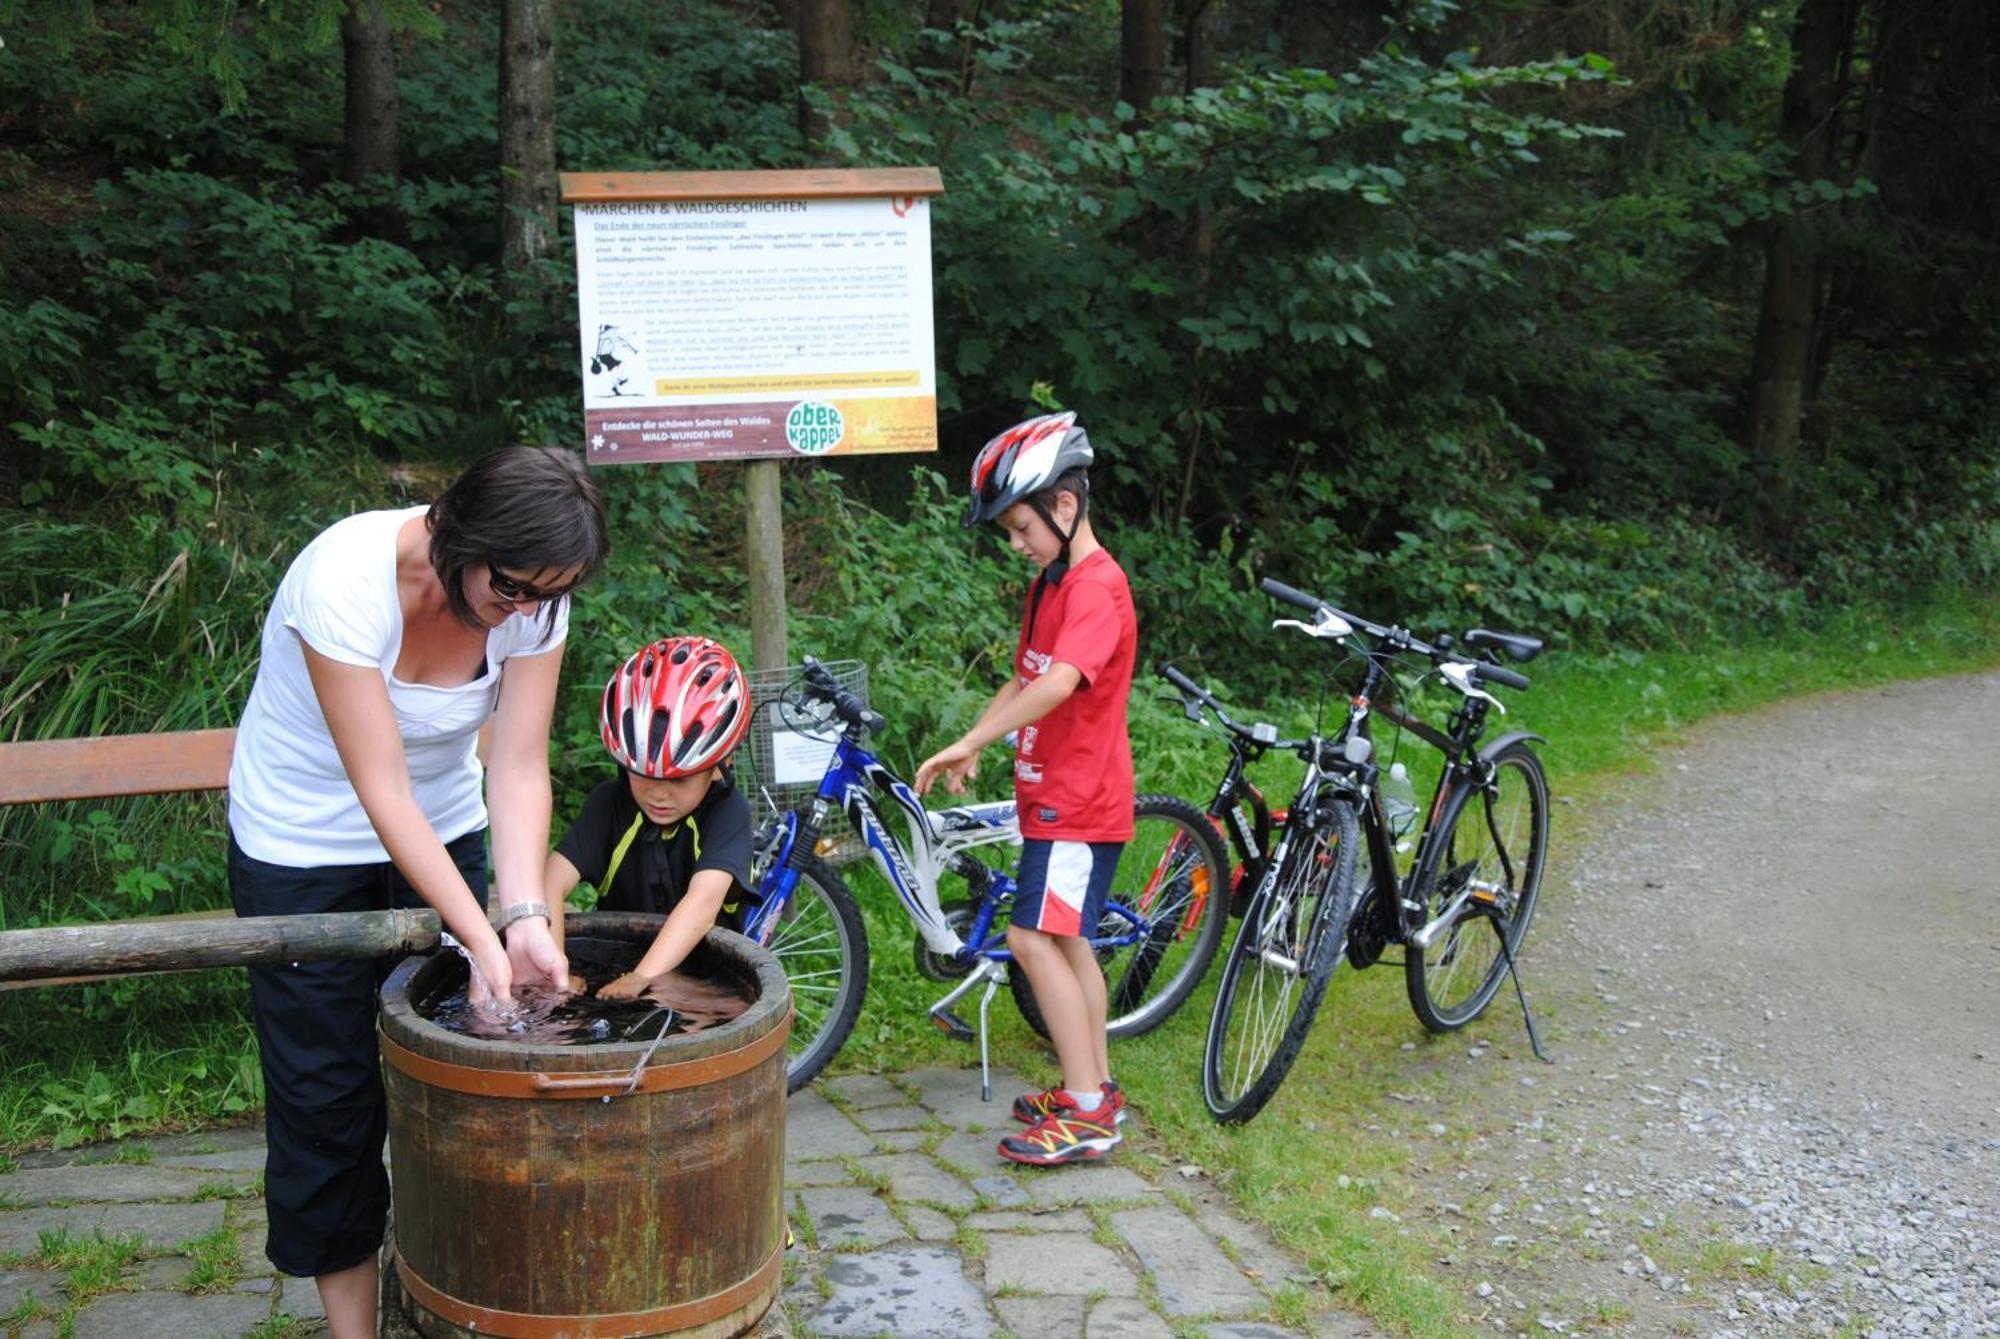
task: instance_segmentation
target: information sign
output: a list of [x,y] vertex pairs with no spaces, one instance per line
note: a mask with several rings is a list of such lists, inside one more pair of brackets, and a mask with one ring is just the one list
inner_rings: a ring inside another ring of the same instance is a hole
[[575,224],[586,436],[590,464],[600,464],[936,450],[937,439],[928,198],[909,194],[854,198],[576,199]]

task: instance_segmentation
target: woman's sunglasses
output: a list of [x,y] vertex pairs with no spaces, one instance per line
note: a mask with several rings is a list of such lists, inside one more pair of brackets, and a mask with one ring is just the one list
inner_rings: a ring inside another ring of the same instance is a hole
[[523,582],[504,573],[496,562],[488,559],[489,585],[494,595],[502,601],[515,604],[540,603],[556,600],[567,596],[573,587],[564,587],[548,590],[542,590],[528,583]]

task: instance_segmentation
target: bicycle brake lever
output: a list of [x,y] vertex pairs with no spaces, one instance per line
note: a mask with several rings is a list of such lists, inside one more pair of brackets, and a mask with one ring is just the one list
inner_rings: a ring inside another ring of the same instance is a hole
[[1320,639],[1341,639],[1354,632],[1350,624],[1325,610],[1312,625],[1296,619],[1277,619],[1272,622],[1273,629],[1290,627],[1297,629],[1309,636]]
[[1456,689],[1469,698],[1478,698],[1488,701],[1504,715],[1507,709],[1500,700],[1472,683],[1470,677],[1477,667],[1471,663],[1453,662],[1439,665],[1439,671]]

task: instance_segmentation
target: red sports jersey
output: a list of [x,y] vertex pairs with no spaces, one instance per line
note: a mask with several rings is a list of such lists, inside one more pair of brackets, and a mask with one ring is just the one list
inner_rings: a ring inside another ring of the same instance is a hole
[[1126,575],[1106,551],[1099,550],[1075,565],[1056,586],[1038,577],[1031,585],[1016,655],[1018,680],[1025,689],[1058,662],[1072,665],[1083,677],[1076,691],[1056,709],[1020,730],[1015,767],[1016,794],[1021,831],[1025,837],[1095,842],[1130,840],[1133,834],[1134,778],[1126,716],[1137,646],[1136,618]]

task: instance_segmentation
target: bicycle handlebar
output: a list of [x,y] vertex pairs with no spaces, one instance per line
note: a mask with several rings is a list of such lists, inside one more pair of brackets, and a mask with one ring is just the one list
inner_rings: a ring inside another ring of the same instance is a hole
[[1170,662],[1162,661],[1156,668],[1159,674],[1184,693],[1211,707],[1220,710],[1215,698]]
[[836,715],[849,726],[877,733],[887,725],[885,718],[865,706],[857,696],[839,684],[821,662],[809,655],[803,658],[803,683],[808,696],[825,702],[833,707]]
[[1473,666],[1472,682],[1476,685],[1488,682],[1519,690],[1529,689],[1530,681],[1527,676],[1488,661],[1456,655],[1443,646],[1431,645],[1416,638],[1405,629],[1378,624],[1347,612],[1323,600],[1271,578],[1260,579],[1259,587],[1268,595],[1318,615],[1323,611],[1330,613],[1373,637],[1387,642],[1392,649],[1425,656],[1435,664],[1460,663]]
[[[1279,739],[1275,726],[1262,723],[1248,728],[1229,716],[1219,700],[1170,662],[1161,661],[1155,671],[1181,691],[1188,701],[1207,707],[1224,728],[1259,751],[1272,748],[1291,749],[1305,745],[1308,741]],[[1191,719],[1199,715],[1191,711]]]

